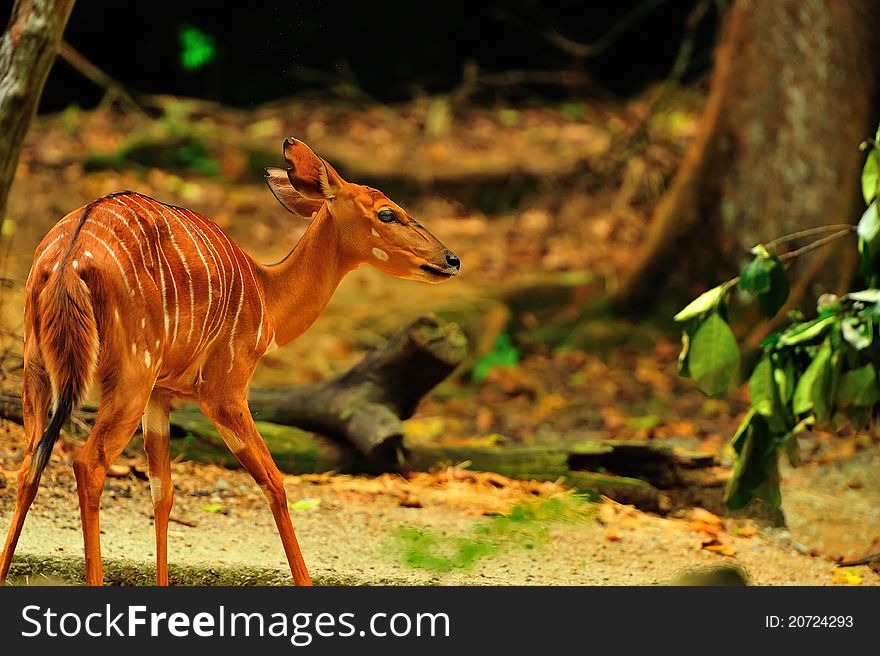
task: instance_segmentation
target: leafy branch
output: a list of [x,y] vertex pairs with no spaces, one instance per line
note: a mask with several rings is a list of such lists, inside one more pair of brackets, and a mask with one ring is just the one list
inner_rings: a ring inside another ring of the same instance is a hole
[[[789,323],[760,342],[764,353],[752,372],[748,384],[751,406],[731,441],[735,457],[734,469],[725,492],[725,501],[730,508],[741,508],[757,497],[777,508],[781,502],[778,461],[783,451],[793,465],[798,463],[798,436],[815,426],[865,428],[880,410],[880,384],[877,376],[880,365],[880,216],[878,209],[880,182],[880,128],[876,137],[862,146],[870,148],[862,174],[862,189],[867,207],[857,225],[829,225],[789,234],[752,248],[754,259],[745,266],[740,275],[702,294],[674,317],[685,324],[679,361],[680,375],[693,378],[699,390],[714,397],[727,391],[737,374],[740,362],[740,349],[727,321],[729,294],[735,287],[755,297],[762,315],[771,320],[787,302],[791,287],[785,264],[851,234],[857,234],[861,274],[869,288],[839,297],[827,294],[820,297],[815,318],[806,321],[800,313],[791,313]],[[799,248],[777,255],[779,245],[816,236],[815,240]]]

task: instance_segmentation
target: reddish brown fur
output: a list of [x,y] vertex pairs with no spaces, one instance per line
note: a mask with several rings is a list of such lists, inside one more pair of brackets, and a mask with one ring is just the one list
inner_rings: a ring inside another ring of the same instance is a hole
[[[266,493],[296,584],[311,583],[289,515],[281,477],[252,420],[246,401],[248,386],[258,361],[271,346],[285,344],[304,332],[320,314],[343,276],[365,261],[393,275],[438,283],[458,272],[458,262],[441,243],[379,191],[346,182],[302,142],[287,139],[283,153],[290,166],[285,176],[267,169],[267,181],[280,202],[295,213],[313,209],[314,219],[296,249],[278,265],[259,266],[214,223],[190,210],[170,206],[131,191],[109,195],[65,216],[39,245],[25,291],[25,370],[22,399],[28,440],[19,480],[16,508],[0,564],[0,581],[5,579],[16,544],[54,437],[94,374],[101,391],[101,404],[92,432],[74,462],[83,528],[87,582],[102,583],[99,516],[100,498],[107,469],[129,441],[139,421],[143,423],[154,508],[157,548],[157,584],[167,584],[167,524],[173,500],[168,443],[168,411],[171,398],[195,399],[242,464]],[[389,225],[376,219],[382,208],[391,208],[400,219]],[[51,398],[60,401],[48,430],[45,426]]]

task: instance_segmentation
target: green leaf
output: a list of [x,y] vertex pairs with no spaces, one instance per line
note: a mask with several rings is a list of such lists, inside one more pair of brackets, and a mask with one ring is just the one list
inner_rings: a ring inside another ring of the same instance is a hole
[[703,293],[674,316],[674,320],[680,322],[686,321],[703,315],[715,309],[723,298],[724,295],[727,290],[727,284],[725,283]]
[[880,391],[877,386],[876,373],[873,365],[869,363],[859,368],[845,372],[841,377],[837,397],[838,402],[841,407],[855,406],[862,407],[872,407],[880,398]]
[[202,509],[204,512],[211,513],[218,513],[224,511],[224,504],[208,504],[203,506]]
[[880,217],[878,214],[877,201],[872,201],[862,216],[857,227],[857,233],[860,239],[864,241],[866,245],[871,246],[880,233]]
[[806,323],[793,325],[782,333],[777,343],[779,347],[790,346],[804,343],[820,337],[828,328],[832,326],[835,320],[835,316],[829,316],[825,317],[821,317]]
[[749,381],[749,393],[752,405],[758,413],[765,415],[769,415],[773,413],[775,404],[776,394],[774,378],[774,371],[769,356],[765,355],[758,363],[754,369]]
[[779,507],[781,500],[779,488],[778,456],[779,440],[771,433],[765,420],[761,415],[753,415],[747,428],[738,441],[738,447],[733,471],[724,494],[724,501],[728,507],[735,509],[745,507],[753,498],[760,498],[773,507]]
[[845,298],[855,301],[863,302],[868,304],[873,303],[880,303],[880,289],[869,288],[861,291],[848,293]]
[[764,294],[771,290],[771,282],[769,270],[769,254],[765,255],[759,254],[743,268],[740,274],[740,279],[738,283],[739,288],[754,295]]
[[809,365],[797,382],[792,401],[793,411],[796,415],[802,415],[812,410],[815,404],[814,399],[821,390],[816,389],[817,381],[824,380],[826,370],[828,367],[831,354],[831,345],[826,341],[818,351]]
[[862,172],[861,181],[862,191],[866,204],[871,204],[877,195],[878,189],[878,179],[880,172],[880,153],[875,145],[869,152]]
[[756,255],[755,259],[743,268],[738,285],[739,288],[756,296],[759,303],[759,308],[764,316],[772,318],[786,302],[790,291],[790,286],[787,274],[783,265],[777,256],[768,252],[763,246],[759,245],[752,250]]
[[788,276],[784,266],[774,254],[768,261],[769,265],[768,276],[769,274],[770,285],[768,291],[758,295],[759,308],[764,316],[768,318],[773,318],[784,305],[788,299],[790,292],[790,285]]
[[731,440],[731,446],[737,454],[743,449],[743,442],[749,431],[752,419],[756,413],[756,409],[752,406],[745,416]]
[[845,317],[841,322],[841,332],[843,339],[858,351],[866,348],[871,345],[873,336],[873,324],[869,321],[862,322],[857,317]]
[[682,347],[678,359],[678,369],[681,376],[686,378],[691,376],[688,359],[690,347],[690,341],[694,332],[698,326],[691,325],[682,331],[682,335],[681,339]]
[[699,389],[708,395],[713,396],[721,394],[727,390],[737,370],[740,357],[738,346],[730,327],[717,313],[711,313],[700,326],[691,340],[688,358],[690,373]]
[[791,400],[794,392],[795,378],[795,373],[793,361],[789,352],[783,352],[772,355],[774,364],[773,375],[776,385],[780,401],[783,405],[787,405]]
[[810,429],[815,423],[815,417],[811,415],[801,421],[783,438],[782,445],[790,464],[797,467],[800,463],[800,456],[799,445],[797,437],[800,433]]

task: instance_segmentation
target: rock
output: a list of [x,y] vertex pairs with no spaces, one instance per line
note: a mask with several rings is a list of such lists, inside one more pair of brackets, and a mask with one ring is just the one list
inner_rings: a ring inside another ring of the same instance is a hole
[[667,584],[671,586],[716,586],[731,587],[748,585],[748,575],[743,569],[737,566],[724,566],[691,570],[676,577]]
[[230,491],[231,487],[230,483],[226,480],[221,478],[216,481],[214,487],[215,491]]
[[420,500],[409,494],[407,494],[399,500],[399,506],[406,508],[422,508],[422,504]]
[[131,473],[132,469],[130,465],[117,464],[111,464],[107,471],[107,476],[114,478],[123,478],[127,477]]

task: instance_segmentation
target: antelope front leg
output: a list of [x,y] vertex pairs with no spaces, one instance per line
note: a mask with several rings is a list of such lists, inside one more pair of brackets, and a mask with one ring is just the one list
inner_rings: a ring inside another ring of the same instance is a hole
[[312,585],[295,533],[287,504],[287,499],[281,475],[253,421],[246,400],[242,398],[206,401],[201,404],[202,412],[214,423],[224,440],[242,465],[251,475],[265,493],[284,547],[295,585],[308,586]]
[[161,390],[154,390],[147,405],[143,418],[144,446],[148,461],[151,494],[154,513],[154,520],[156,543],[156,586],[168,586],[168,576],[167,539],[169,518],[173,504],[173,485],[170,468],[170,445],[169,410],[170,396],[168,392]]

